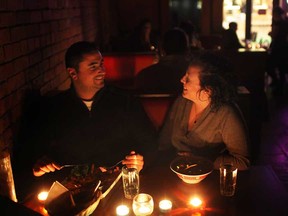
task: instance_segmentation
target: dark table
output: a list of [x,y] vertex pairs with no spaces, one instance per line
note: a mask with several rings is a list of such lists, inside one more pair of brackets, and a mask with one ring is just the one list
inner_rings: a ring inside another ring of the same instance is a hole
[[[215,170],[205,179],[201,182],[195,185],[183,183],[168,167],[155,167],[140,174],[140,192],[149,194],[153,197],[154,203],[154,209],[153,216],[166,215],[190,215],[203,215],[208,216],[227,215],[232,216],[236,215],[251,216],[265,215],[288,216],[288,193],[270,166],[252,166],[248,171],[238,171],[236,191],[234,197],[225,197],[220,195],[219,182],[219,171]],[[130,209],[130,216],[134,215],[132,209],[132,201],[124,198],[122,183],[121,179],[105,198],[101,200],[98,206],[92,215],[95,216],[116,216],[116,207],[121,204],[127,205]],[[171,212],[166,214],[160,213],[158,206],[161,199],[170,199],[173,203],[173,207]],[[204,202],[202,209],[193,209],[188,201],[195,195]],[[35,201],[33,202],[29,201],[25,205],[37,211],[39,207]]]

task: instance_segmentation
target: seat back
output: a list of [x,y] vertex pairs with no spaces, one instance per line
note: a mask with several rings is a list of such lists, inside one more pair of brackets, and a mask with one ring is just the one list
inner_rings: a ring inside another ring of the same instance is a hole
[[163,124],[166,116],[170,107],[174,101],[176,97],[175,95],[169,94],[140,94],[136,96],[138,96],[148,116],[154,125],[156,129],[160,129]]

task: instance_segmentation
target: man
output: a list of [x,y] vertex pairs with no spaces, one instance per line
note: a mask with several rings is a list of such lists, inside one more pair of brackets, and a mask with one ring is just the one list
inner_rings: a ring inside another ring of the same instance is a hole
[[222,43],[222,49],[235,49],[244,48],[239,41],[238,37],[236,32],[238,28],[238,26],[236,22],[230,22],[229,25],[229,29],[227,29],[223,32]]
[[269,34],[272,40],[268,51],[267,68],[267,74],[271,77],[272,81],[270,85],[275,95],[282,95],[284,92],[284,87],[286,83],[286,76],[288,69],[287,59],[288,49],[288,22],[285,11],[280,7],[274,7],[272,14],[272,29]]
[[126,93],[105,84],[105,70],[102,56],[95,44],[83,41],[73,44],[67,51],[65,57],[66,68],[72,82],[71,88],[52,98],[47,104],[45,112],[47,112],[45,124],[41,133],[42,140],[42,144],[47,146],[45,154],[34,166],[33,173],[36,176],[40,176],[46,173],[61,169],[61,165],[68,164],[75,164],[93,163],[97,166],[110,166],[121,160],[123,165],[136,168],[140,171],[143,167],[144,163],[143,157],[146,157],[156,149],[155,140],[156,134],[152,127],[152,125],[138,102],[133,97]]

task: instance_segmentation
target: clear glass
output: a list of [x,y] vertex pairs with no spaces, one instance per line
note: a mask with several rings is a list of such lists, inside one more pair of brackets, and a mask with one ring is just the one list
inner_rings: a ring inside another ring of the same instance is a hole
[[139,178],[139,173],[137,169],[135,168],[127,168],[125,165],[122,169],[122,173],[123,187],[125,198],[129,199],[133,199],[139,192],[140,181]]
[[137,216],[147,216],[152,214],[154,209],[154,204],[152,196],[148,195],[150,194],[141,193],[134,197],[132,206],[134,214]]
[[225,163],[220,165],[220,191],[221,195],[226,196],[232,196],[236,193],[235,192],[237,177],[237,168],[230,163]]
[[17,202],[16,194],[15,189],[13,174],[11,164],[10,158],[10,154],[9,153],[4,151],[0,155],[0,194],[7,197],[11,199],[12,201]]

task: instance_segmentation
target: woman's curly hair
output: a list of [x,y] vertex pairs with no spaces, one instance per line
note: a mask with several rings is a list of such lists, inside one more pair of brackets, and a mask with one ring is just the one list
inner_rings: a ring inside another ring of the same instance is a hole
[[233,72],[233,68],[229,61],[221,55],[217,55],[213,53],[205,51],[206,52],[199,52],[195,55],[191,56],[189,67],[194,66],[199,67],[201,70],[199,77],[200,83],[200,91],[210,91],[211,105],[212,109],[216,110],[222,105],[226,103],[234,103],[236,99],[237,93],[237,78]]

